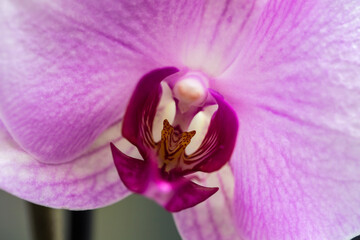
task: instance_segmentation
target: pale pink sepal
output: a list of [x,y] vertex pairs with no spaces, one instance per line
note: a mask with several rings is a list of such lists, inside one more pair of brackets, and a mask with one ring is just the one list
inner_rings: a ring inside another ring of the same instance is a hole
[[76,209],[74,210],[99,208],[116,202],[122,199],[129,194],[126,188],[121,182],[114,166],[108,142],[109,138],[116,143],[121,144],[122,139],[118,138],[114,139],[114,132],[118,133],[119,129],[119,125],[117,124],[103,133],[86,153],[72,162],[58,165],[43,164],[39,162],[33,157],[24,151],[16,144],[3,127],[0,127],[0,188],[19,197],[34,203],[55,208]]

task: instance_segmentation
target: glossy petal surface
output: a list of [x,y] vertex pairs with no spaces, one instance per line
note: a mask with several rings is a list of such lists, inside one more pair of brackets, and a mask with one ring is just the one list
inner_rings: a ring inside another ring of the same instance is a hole
[[240,121],[240,128],[237,146],[232,160],[236,182],[235,200],[238,228],[244,236],[250,239],[297,239],[349,239],[359,234],[360,218],[360,174],[360,133],[359,129],[360,107],[360,65],[359,16],[360,10],[356,1],[282,1],[278,2],[270,1],[260,20],[242,57],[238,59],[233,68],[226,73],[218,90],[230,98],[230,103],[237,104],[236,108]]
[[22,151],[11,138],[1,124],[0,127],[0,188],[23,199],[39,204],[56,208],[77,209],[91,209],[100,207],[111,204],[127,196],[129,193],[125,186],[120,182],[116,170],[113,165],[113,160],[109,148],[108,141],[114,141],[120,145],[123,139],[114,139],[114,137],[119,130],[119,125],[117,124],[103,133],[86,153],[72,162],[59,165],[54,165],[42,164],[29,155]]

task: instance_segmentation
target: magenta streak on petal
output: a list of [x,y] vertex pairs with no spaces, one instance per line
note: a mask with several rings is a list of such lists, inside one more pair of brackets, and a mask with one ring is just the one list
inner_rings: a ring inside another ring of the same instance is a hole
[[152,174],[148,170],[148,163],[142,160],[136,159],[123,154],[120,150],[115,147],[113,143],[110,143],[112,153],[114,160],[115,165],[121,179],[127,188],[132,191],[138,193],[143,193],[146,189],[148,185],[149,174]]
[[180,188],[175,191],[174,195],[170,200],[165,206],[165,208],[169,211],[173,212],[177,212],[194,206],[201,202],[205,201],[207,199],[218,191],[218,188],[210,188],[201,186],[190,181],[185,182]]
[[202,144],[196,152],[190,155],[190,159],[189,163],[192,161],[196,161],[199,157],[200,163],[196,165],[193,169],[195,171],[211,172],[215,171],[219,169],[230,160],[234,147],[238,130],[238,120],[236,114],[229,104],[226,102],[220,94],[210,89],[210,93],[215,99],[218,105],[218,109],[215,113],[212,119],[207,133]]
[[[138,147],[139,151],[142,155],[146,155],[146,151],[142,148],[144,139],[152,134],[152,123],[154,119],[156,108],[159,102],[160,98],[161,90],[160,83],[163,79],[172,74],[173,74],[179,71],[175,68],[168,67],[166,68],[158,69],[151,72],[144,76],[139,82],[135,90],[134,91],[129,103],[123,120],[123,124],[122,133],[125,138]],[[145,160],[145,162],[147,157],[143,156]],[[145,123],[148,127],[144,126]]]

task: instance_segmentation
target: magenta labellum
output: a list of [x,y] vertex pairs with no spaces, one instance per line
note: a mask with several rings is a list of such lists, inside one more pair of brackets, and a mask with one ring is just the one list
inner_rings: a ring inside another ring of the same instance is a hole
[[[177,68],[168,67],[151,71],[140,80],[131,98],[123,120],[122,135],[132,144],[136,146],[143,159],[138,159],[128,156],[111,144],[112,153],[117,170],[121,179],[128,189],[136,193],[144,195],[155,200],[169,211],[176,212],[196,205],[204,201],[217,191],[218,187],[205,187],[193,182],[195,172],[201,172],[210,173],[218,170],[229,161],[234,148],[238,127],[238,121],[234,111],[219,93],[207,87],[207,79],[199,73],[186,71],[180,72]],[[165,83],[171,91],[176,108],[173,119],[161,119],[162,127],[160,140],[156,140],[153,133],[154,118],[157,113],[160,100],[163,93],[161,83]],[[192,119],[197,114],[205,108],[213,105],[218,107],[211,117],[209,125],[205,127],[207,131],[201,143],[196,150],[190,153],[186,151],[187,146],[191,143],[191,139],[196,135],[196,130],[188,129]]]

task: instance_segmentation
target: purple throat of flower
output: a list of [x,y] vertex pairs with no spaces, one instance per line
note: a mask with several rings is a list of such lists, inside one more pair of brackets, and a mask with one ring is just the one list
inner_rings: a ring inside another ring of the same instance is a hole
[[111,142],[111,148],[116,168],[122,181],[129,190],[152,199],[169,211],[176,212],[196,205],[204,201],[217,192],[218,188],[202,186],[195,182],[201,182],[200,174],[204,175],[217,171],[229,161],[233,151],[238,130],[238,121],[235,113],[231,107],[220,94],[208,87],[208,79],[199,72],[181,71],[172,67],[160,68],[145,75],[138,83],[131,98],[123,119],[122,136],[136,147],[141,157],[135,158],[121,151]]

